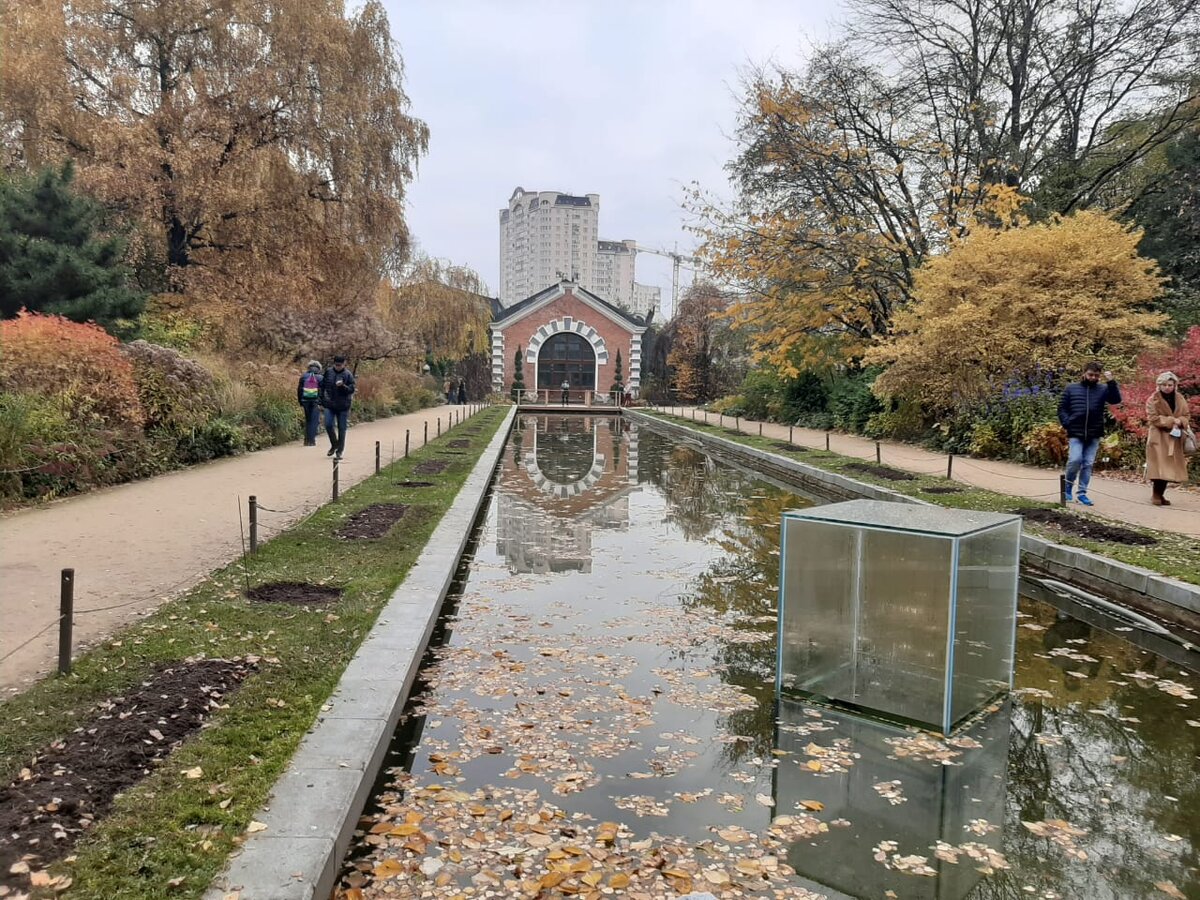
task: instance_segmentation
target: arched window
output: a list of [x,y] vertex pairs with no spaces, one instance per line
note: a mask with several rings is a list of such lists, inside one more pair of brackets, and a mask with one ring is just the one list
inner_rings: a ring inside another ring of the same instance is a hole
[[552,336],[542,345],[538,359],[538,389],[558,389],[566,380],[573,390],[595,390],[595,354],[589,342],[575,333],[560,333]]

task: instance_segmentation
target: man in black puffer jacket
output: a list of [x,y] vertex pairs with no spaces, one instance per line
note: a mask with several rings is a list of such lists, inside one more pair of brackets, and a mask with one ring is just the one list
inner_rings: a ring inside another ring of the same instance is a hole
[[1067,386],[1063,393],[1058,410],[1058,418],[1069,437],[1069,453],[1066,468],[1066,500],[1070,503],[1078,476],[1078,490],[1075,496],[1078,502],[1086,506],[1094,505],[1087,494],[1093,466],[1100,440],[1104,431],[1106,404],[1120,404],[1122,400],[1118,385],[1109,371],[1102,372],[1106,385],[1099,384],[1103,366],[1098,361],[1090,361],[1085,367],[1082,380]]

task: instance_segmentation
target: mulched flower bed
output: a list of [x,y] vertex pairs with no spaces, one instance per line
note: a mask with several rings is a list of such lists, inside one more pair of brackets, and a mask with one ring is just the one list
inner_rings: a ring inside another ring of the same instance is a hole
[[429,459],[420,463],[415,466],[413,471],[418,474],[428,475],[431,474],[440,474],[446,469],[449,464],[447,460]]
[[394,485],[406,488],[424,488],[434,486],[434,482],[422,481],[415,481],[408,480],[395,482]]
[[851,463],[844,466],[844,470],[866,474],[892,481],[911,481],[916,479],[913,474],[885,466],[865,463]]
[[0,794],[0,886],[24,891],[34,884],[64,890],[70,879],[47,876],[43,870],[51,863],[68,855],[78,839],[110,810],[114,797],[145,777],[207,719],[254,669],[252,660],[190,660],[157,668],[150,678],[120,696],[104,701],[64,738],[41,750]]
[[1068,533],[1088,539],[1135,546],[1149,546],[1159,543],[1156,538],[1120,526],[1110,525],[1055,509],[1037,508],[1020,508],[1015,511],[1028,520],[1056,527]]
[[324,605],[341,599],[342,590],[338,588],[308,583],[294,582],[270,582],[255,587],[247,592],[248,598],[256,602],[279,603],[295,605]]
[[409,507],[405,504],[384,503],[371,505],[351,515],[336,533],[337,537],[344,540],[373,539],[383,537],[405,514]]
[[798,453],[801,453],[805,452],[805,448],[800,447],[796,445],[780,441],[773,444],[776,449]]
[[941,495],[944,494],[953,494],[962,492],[961,488],[946,486],[942,487],[936,486],[931,487],[924,487],[920,489],[924,493]]
[[469,448],[472,442],[468,439],[456,439],[448,442],[448,447],[455,448]]

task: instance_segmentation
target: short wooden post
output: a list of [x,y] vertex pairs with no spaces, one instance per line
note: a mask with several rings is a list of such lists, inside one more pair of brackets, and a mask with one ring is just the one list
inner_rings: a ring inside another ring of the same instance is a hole
[[946,476],[947,480],[952,480],[952,470],[954,458],[954,454],[950,453],[948,456],[947,467],[947,471]]
[[379,474],[381,469],[380,442],[378,439],[375,443],[375,473]]
[[332,498],[335,502],[339,497],[339,461],[336,457],[333,459],[332,478]]
[[793,443],[793,425],[789,425],[788,443],[791,444]]
[[827,452],[830,451],[830,431],[827,430],[825,434],[825,449]]
[[427,419],[424,423],[424,428],[423,447],[428,443],[428,424]]
[[255,495],[250,495],[249,500],[249,509],[248,513],[249,521],[249,545],[251,554],[256,553],[258,542],[258,513],[257,500]]
[[758,436],[762,437],[762,432],[763,424],[764,423],[760,422],[758,424]]
[[1067,482],[1065,474],[1060,473],[1059,478],[1059,506],[1066,506],[1067,500]]
[[406,429],[405,433],[404,454],[404,458],[407,458],[409,455],[410,441],[410,430]]
[[73,626],[73,603],[75,570],[71,568],[63,568],[60,574],[60,608],[59,633],[58,673],[62,675],[69,674],[71,669],[71,650]]
[[881,445],[879,441],[875,441],[875,447],[876,463],[879,464],[881,463]]

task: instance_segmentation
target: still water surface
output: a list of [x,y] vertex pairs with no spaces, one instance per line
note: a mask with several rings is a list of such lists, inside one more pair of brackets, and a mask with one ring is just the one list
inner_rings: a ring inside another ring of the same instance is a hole
[[649,430],[606,417],[525,416],[509,440],[474,554],[412,705],[342,886],[370,896],[675,896],[692,888],[726,896],[958,898],[1081,898],[1200,897],[1200,706],[1195,657],[1182,650],[1159,655],[1135,645],[1139,633],[1092,613],[1075,618],[1041,600],[1021,599],[1015,695],[965,734],[945,742],[774,696],[774,644],[780,513],[816,503]]

